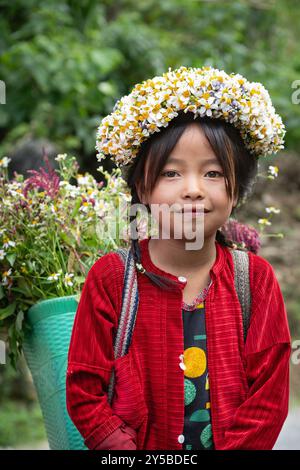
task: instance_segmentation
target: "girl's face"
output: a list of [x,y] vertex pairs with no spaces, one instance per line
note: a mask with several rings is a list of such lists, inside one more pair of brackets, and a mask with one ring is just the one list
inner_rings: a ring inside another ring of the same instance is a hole
[[[204,214],[204,239],[215,236],[216,232],[228,219],[237,200],[229,200],[226,190],[222,168],[202,130],[197,124],[191,124],[184,132],[171,153],[157,180],[155,187],[150,196],[140,195],[140,199],[143,204],[149,204],[153,216],[152,204],[166,204],[170,206],[174,205],[175,211],[197,206],[210,212]],[[178,213],[174,222],[174,214],[171,207],[170,218],[170,234],[172,238],[174,224],[178,223]],[[197,219],[191,219],[194,228]],[[161,228],[161,218],[158,224]],[[146,164],[146,172],[148,171]]]

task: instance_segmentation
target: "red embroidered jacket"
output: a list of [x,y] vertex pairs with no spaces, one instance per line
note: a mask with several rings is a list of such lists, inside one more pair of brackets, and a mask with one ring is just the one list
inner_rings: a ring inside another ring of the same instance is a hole
[[[69,350],[66,386],[66,396],[68,413],[84,439],[88,449],[95,449],[118,428],[124,429],[124,423],[137,432],[137,449],[162,450],[183,449],[179,436],[183,434],[184,418],[184,373],[179,364],[184,348],[182,309],[181,305],[186,281],[162,270],[153,264],[149,254],[148,238],[140,241],[143,266],[148,270],[165,276],[176,281],[178,288],[171,292],[163,291],[152,283],[145,275],[138,273],[139,307],[131,345],[128,354],[113,361],[113,336],[116,332],[122,297],[123,265],[117,254],[112,252],[98,259],[90,269],[83,288],[74,323]],[[291,349],[291,341],[284,300],[273,267],[266,259],[249,252],[252,304],[251,321],[246,342],[244,346],[241,308],[234,286],[234,268],[230,250],[216,241],[217,258],[210,272],[213,282],[206,298],[206,323],[208,363],[213,441],[216,449],[272,449],[288,413],[289,391],[289,364]],[[115,368],[115,394],[111,407],[106,399],[110,375],[113,364]]]

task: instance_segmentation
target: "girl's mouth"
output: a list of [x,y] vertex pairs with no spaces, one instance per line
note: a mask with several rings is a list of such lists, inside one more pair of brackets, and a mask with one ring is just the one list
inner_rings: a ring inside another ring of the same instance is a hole
[[205,213],[209,213],[210,211],[206,209],[203,210],[205,211],[199,209],[193,208],[195,209],[187,209],[185,210],[183,209],[179,212],[184,213],[194,213],[192,214],[196,213],[200,214],[204,212]]

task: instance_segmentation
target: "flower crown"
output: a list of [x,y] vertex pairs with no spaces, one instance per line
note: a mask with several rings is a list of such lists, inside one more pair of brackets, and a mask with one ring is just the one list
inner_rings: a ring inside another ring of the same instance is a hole
[[167,127],[169,122],[178,115],[178,111],[193,112],[197,116],[203,117],[220,118],[234,125],[239,131],[247,149],[253,154],[259,157],[274,153],[283,148],[285,128],[281,118],[275,111],[268,92],[261,83],[247,81],[242,75],[232,73],[228,75],[225,71],[207,66],[196,68],[182,66],[174,71],[169,68],[168,72],[135,85],[130,94],[124,96],[116,102],[112,113],[105,117],[98,128],[96,147],[98,151],[97,158],[99,162],[109,155],[118,167],[131,163],[138,153],[141,143],[154,133],[160,131],[162,127]]

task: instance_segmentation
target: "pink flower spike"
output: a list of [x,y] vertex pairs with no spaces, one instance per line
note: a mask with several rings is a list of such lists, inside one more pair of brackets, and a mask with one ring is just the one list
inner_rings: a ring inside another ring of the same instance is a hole
[[39,171],[33,170],[26,170],[34,176],[27,179],[24,186],[23,194],[27,198],[28,191],[32,188],[42,188],[46,193],[48,195],[53,199],[55,198],[59,190],[59,184],[60,180],[59,177],[55,171],[50,165],[48,157],[44,150],[44,158],[48,172],[46,172],[44,168],[40,167]]
[[239,246],[248,250],[256,254],[260,250],[261,244],[259,234],[257,230],[250,226],[246,224],[241,223],[234,219],[231,219],[222,226],[221,231],[227,239],[235,243]]

